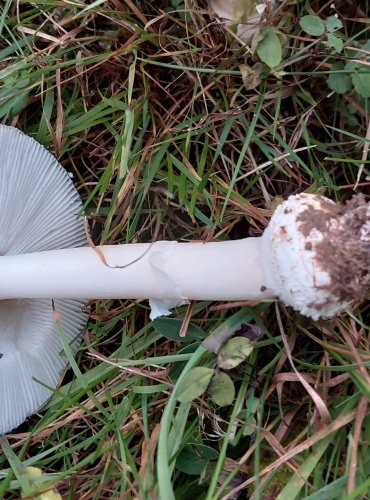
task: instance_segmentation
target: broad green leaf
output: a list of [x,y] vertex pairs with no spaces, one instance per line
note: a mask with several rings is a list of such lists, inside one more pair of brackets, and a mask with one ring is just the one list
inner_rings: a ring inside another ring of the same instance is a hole
[[354,86],[356,90],[362,97],[367,98],[365,97],[370,97],[370,67],[367,69],[365,69],[361,71],[353,73],[352,77],[352,81]]
[[209,461],[218,460],[218,452],[212,448],[208,446],[201,444],[194,443],[192,444],[186,445],[179,455],[176,461],[176,469],[190,475],[202,475],[205,468]]
[[282,57],[282,50],[280,40],[276,32],[272,29],[267,29],[264,33],[264,37],[258,44],[256,50],[257,53],[262,62],[263,62],[271,68],[273,68],[280,64]]
[[183,323],[182,320],[168,318],[158,318],[153,320],[152,324],[156,331],[168,339],[173,340],[180,342],[187,342],[197,340],[201,340],[205,338],[205,333],[198,327],[190,323],[187,329],[185,338],[179,335]]
[[256,431],[257,423],[256,418],[252,415],[250,415],[248,421],[242,427],[242,432],[243,436],[249,436],[255,433]]
[[344,65],[341,61],[333,64],[332,68],[333,72],[329,76],[327,83],[329,88],[339,94],[347,93],[352,87],[352,81],[350,75],[343,72],[338,72],[344,70]]
[[214,403],[221,407],[231,405],[234,399],[235,395],[235,389],[234,384],[231,378],[225,373],[221,372],[216,373],[212,379],[207,391]]
[[177,393],[177,400],[181,402],[190,402],[194,399],[202,395],[206,390],[211,380],[215,370],[205,367],[196,367],[191,369],[184,378],[179,387]]
[[243,337],[234,337],[227,341],[220,349],[218,353],[218,365],[220,368],[228,370],[236,367],[246,359],[250,355],[253,350],[253,345],[247,338]]
[[343,42],[341,38],[332,33],[329,33],[327,37],[327,42],[329,47],[332,48],[333,48],[339,53],[342,51],[343,47]]
[[313,36],[320,37],[325,31],[325,24],[323,20],[319,16],[313,15],[307,15],[302,17],[299,23],[302,29],[308,34]]
[[253,398],[249,398],[247,402],[247,410],[248,414],[255,414],[257,411],[260,405],[260,399],[255,397],[251,397]]
[[325,22],[327,31],[330,32],[332,32],[342,28],[343,26],[341,20],[334,16],[329,16],[326,20]]
[[[169,374],[171,380],[173,381],[177,381],[181,375],[184,368],[186,364],[186,361],[181,361],[177,362],[174,362]],[[186,343],[184,347],[178,349],[177,354],[183,354],[194,353],[199,346],[199,342],[194,342],[192,343],[188,343],[187,345]]]

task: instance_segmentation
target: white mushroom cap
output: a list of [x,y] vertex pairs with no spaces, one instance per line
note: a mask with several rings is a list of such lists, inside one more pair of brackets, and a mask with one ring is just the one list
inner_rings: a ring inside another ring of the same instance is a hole
[[360,196],[355,197],[345,206],[337,204],[326,198],[319,195],[301,194],[290,197],[277,208],[262,238],[262,249],[269,279],[267,287],[268,291],[278,296],[286,304],[314,319],[331,317],[345,310],[353,303],[364,298],[370,291],[370,205]]
[[[81,209],[80,198],[67,173],[52,155],[38,143],[15,128],[0,125],[0,256],[87,245],[82,221],[76,218]],[[66,358],[61,354],[63,350],[52,314],[52,301],[36,299],[0,300],[0,434],[11,430],[24,421],[26,417],[35,412],[52,394],[50,389],[56,386],[61,373],[66,365]],[[83,300],[55,300],[55,307],[59,314],[61,327],[66,338],[74,348],[78,345],[80,331],[87,318],[82,311]]]

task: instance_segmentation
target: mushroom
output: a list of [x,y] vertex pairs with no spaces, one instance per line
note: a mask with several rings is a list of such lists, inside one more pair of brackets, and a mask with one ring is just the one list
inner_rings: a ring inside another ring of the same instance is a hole
[[[76,218],[82,207],[80,198],[69,176],[52,155],[35,141],[12,127],[0,126],[0,259],[16,254],[45,251],[57,248],[78,247],[87,243],[83,223]],[[33,298],[21,293],[0,302],[0,434],[9,431],[21,423],[50,397],[66,364],[66,359],[61,353],[63,349],[53,317],[51,296]],[[82,312],[83,300],[71,300],[67,295],[54,302],[60,317],[60,324],[66,339],[74,349],[77,345],[80,332],[86,321],[86,315]]]
[[[20,180],[27,179],[27,189],[19,190],[7,198],[9,203],[16,199],[36,199],[31,214],[27,209],[23,215],[31,223],[36,215],[35,205],[51,219],[56,199],[63,199],[67,191],[73,199],[63,228],[67,232],[68,223],[75,229],[74,244],[63,238],[58,250],[58,238],[49,236],[55,229],[45,230],[45,238],[50,238],[53,245],[42,245],[43,234],[38,234],[39,246],[32,246],[29,254],[26,244],[16,247],[16,251],[3,251],[0,260],[1,289],[0,298],[7,302],[13,300],[16,307],[34,303],[43,305],[50,320],[50,298],[54,299],[64,318],[63,329],[74,323],[68,339],[73,339],[83,322],[83,315],[77,315],[82,299],[150,299],[151,318],[168,313],[170,309],[191,300],[269,300],[279,297],[286,304],[314,319],[330,317],[346,309],[370,293],[370,205],[362,196],[354,197],[345,207],[319,195],[303,194],[291,196],[277,208],[263,236],[232,241],[182,243],[173,241],[105,246],[80,246],[86,244],[80,223],[75,217],[81,208],[76,193],[64,171],[44,148],[14,129],[1,126],[0,133],[0,148],[17,149],[16,159],[8,157],[0,170],[0,187],[6,193],[15,188],[3,187],[9,180],[1,173],[4,168]],[[18,358],[19,344],[26,352],[35,344],[27,326],[27,307],[22,322],[20,313],[13,314],[21,325],[11,328],[12,318],[8,318],[5,333],[0,330],[0,352],[5,351],[0,363],[0,373],[7,373],[3,367],[10,356],[13,369],[23,362]],[[38,178],[51,177],[43,162],[58,172],[58,187],[52,180],[52,194],[41,201],[38,191],[38,182],[32,187],[30,159],[40,162]],[[0,432],[13,427],[34,410],[51,393],[42,386],[34,384],[32,392],[41,394],[33,408],[29,404],[20,418],[11,418],[9,410],[0,410]],[[56,357],[61,345],[51,322],[47,333],[43,334],[35,312],[32,317],[39,326],[39,336],[47,338],[51,346],[46,351]],[[12,392],[0,387],[0,394],[14,412],[19,399],[12,381]],[[26,376],[43,380],[43,376],[28,363]],[[8,222],[2,224],[6,239],[11,237],[15,241]],[[45,381],[50,387],[57,381],[57,374]],[[20,210],[15,219],[24,227],[21,215]],[[72,308],[74,312],[73,321],[67,318]],[[37,347],[41,354],[44,348],[39,341]],[[64,364],[58,359],[58,373]],[[40,224],[43,216],[37,215]],[[9,216],[14,212],[8,207]],[[61,195],[56,194],[60,187]]]

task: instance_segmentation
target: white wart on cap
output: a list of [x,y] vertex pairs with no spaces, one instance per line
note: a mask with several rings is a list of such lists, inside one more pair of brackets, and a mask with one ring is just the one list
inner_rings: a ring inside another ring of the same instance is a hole
[[301,194],[290,197],[277,208],[262,238],[264,259],[269,277],[268,291],[278,296],[286,304],[314,319],[332,317],[344,310],[348,309],[350,305],[367,297],[370,293],[370,206],[361,195],[355,196],[345,205],[337,204],[326,198],[319,195]]
[[[82,222],[76,218],[81,209],[80,198],[67,173],[52,155],[38,143],[15,128],[0,125],[0,256],[18,254],[86,245],[86,239]],[[0,300],[0,434],[12,430],[38,409],[51,395],[66,364],[66,358],[62,355],[63,350],[52,315],[52,301],[45,299]],[[55,300],[55,307],[59,314],[61,327],[66,338],[73,348],[78,345],[80,331],[87,318],[82,311],[83,300]]]

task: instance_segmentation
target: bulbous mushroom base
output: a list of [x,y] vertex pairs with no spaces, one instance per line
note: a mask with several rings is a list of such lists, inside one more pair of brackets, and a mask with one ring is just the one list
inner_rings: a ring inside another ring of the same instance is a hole
[[337,204],[320,195],[300,194],[291,197],[277,208],[263,237],[262,248],[271,278],[267,288],[284,302],[305,315],[315,319],[331,317],[347,309],[350,305],[370,295],[370,206],[360,194],[344,205]]

